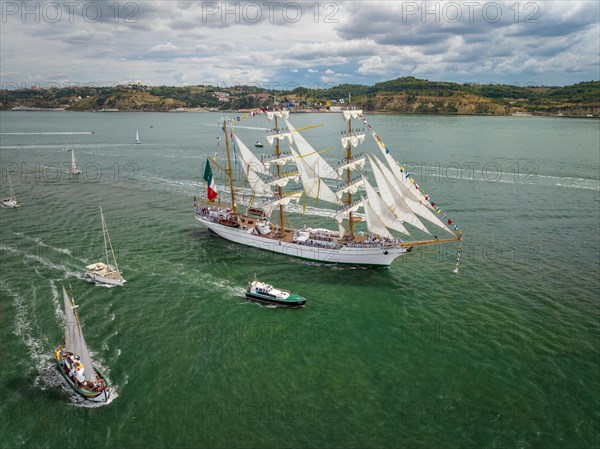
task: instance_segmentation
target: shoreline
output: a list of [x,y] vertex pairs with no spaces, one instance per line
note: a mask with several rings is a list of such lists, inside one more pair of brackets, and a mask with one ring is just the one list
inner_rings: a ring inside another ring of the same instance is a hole
[[[422,116],[461,117],[508,117],[531,118],[539,117],[562,118],[595,119],[600,119],[600,115],[589,115],[551,114],[535,113],[519,114],[511,113],[507,114],[475,113],[470,114],[450,113],[402,112],[388,111],[364,111],[368,114],[375,115],[399,115]],[[177,110],[163,111],[147,110],[143,111],[137,110],[71,110],[64,108],[20,108],[18,109],[0,109],[3,112],[15,112],[19,113],[36,112],[46,112],[50,113],[57,112],[80,113],[163,113],[167,114],[198,113],[217,113],[232,114],[247,113],[252,111],[246,110]],[[297,114],[305,113],[324,114],[338,114],[343,111],[303,110],[290,110],[290,113]]]

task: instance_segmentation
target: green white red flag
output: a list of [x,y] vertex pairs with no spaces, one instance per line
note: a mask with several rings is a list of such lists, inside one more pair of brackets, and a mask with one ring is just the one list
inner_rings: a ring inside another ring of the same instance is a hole
[[218,195],[215,187],[215,183],[210,165],[208,158],[206,165],[203,178],[207,183],[208,188],[207,189],[207,195],[209,202],[213,202]]

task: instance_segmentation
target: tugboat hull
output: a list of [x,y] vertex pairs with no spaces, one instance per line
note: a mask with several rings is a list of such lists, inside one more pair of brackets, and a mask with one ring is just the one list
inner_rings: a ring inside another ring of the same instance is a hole
[[296,308],[300,307],[304,307],[307,299],[297,296],[298,300],[281,300],[271,297],[260,295],[246,291],[245,294],[247,299],[261,303],[275,305],[279,307]]

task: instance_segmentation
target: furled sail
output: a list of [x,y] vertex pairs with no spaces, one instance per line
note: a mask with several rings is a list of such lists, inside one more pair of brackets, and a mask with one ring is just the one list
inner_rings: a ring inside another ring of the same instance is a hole
[[254,172],[266,175],[270,175],[269,171],[268,171],[264,165],[249,149],[241,140],[237,135],[234,135],[235,139],[239,149],[240,154],[239,155],[242,160],[245,167],[250,167]]
[[367,225],[367,229],[372,233],[379,236],[391,239],[395,238],[389,233],[389,232],[377,214],[369,204],[367,200],[363,196],[362,200],[364,208],[366,219]]
[[362,153],[352,157],[349,162],[345,159],[340,162],[336,168],[337,173],[341,176],[345,170],[349,170],[353,171],[356,170],[361,169],[365,166],[366,159],[365,155]]
[[349,213],[356,212],[359,208],[363,206],[362,199],[354,200],[350,205],[345,205],[339,208],[334,215],[334,219],[335,219],[340,223],[345,219],[349,219]]
[[342,136],[340,139],[341,144],[343,148],[347,148],[351,144],[355,149],[358,145],[363,143],[365,138],[365,134],[354,134],[352,135],[346,136]]
[[377,165],[369,156],[369,161],[373,171],[381,197],[385,204],[393,211],[395,215],[406,223],[410,224],[428,234],[431,234],[414,213],[410,209],[406,204],[401,196],[385,177]]
[[343,111],[343,117],[345,121],[349,121],[351,119],[357,119],[361,114],[362,116],[362,110],[350,110],[346,111]]
[[84,377],[86,381],[91,382],[96,380],[93,364],[80,326],[79,320],[75,311],[75,307],[63,286],[63,296],[65,312],[65,350],[78,356],[84,367]]
[[282,140],[286,138],[287,138],[290,144],[293,143],[293,137],[291,133],[292,132],[286,132],[280,131],[282,132],[273,133],[266,136],[267,141],[271,146],[275,140],[276,139]]
[[293,157],[291,153],[280,153],[279,157],[275,155],[273,157],[267,158],[262,160],[262,162],[268,170],[270,168],[271,164],[275,164],[281,166],[285,165],[288,162],[293,160]]
[[299,176],[297,173],[293,173],[288,175],[284,174],[278,178],[275,179],[267,183],[271,186],[284,187],[288,184],[289,181],[293,181],[297,182],[299,180]]
[[339,200],[335,194],[317,175],[308,165],[305,158],[300,157],[296,151],[292,149],[292,154],[300,172],[300,178],[302,182],[305,193],[307,197],[314,198],[335,204],[339,204]]
[[265,212],[267,216],[270,216],[274,207],[281,205],[286,206],[293,200],[297,205],[303,193],[304,192],[293,192],[295,193],[286,194],[282,197],[276,197],[267,201],[263,202],[260,206]]
[[289,116],[289,112],[288,110],[284,110],[282,111],[267,111],[266,114],[268,120],[273,120],[274,117],[283,118],[287,119]]
[[337,173],[318,153],[294,127],[286,118],[286,126],[294,135],[294,140],[299,153],[304,159],[308,166],[314,171],[315,171],[320,178],[331,179],[339,179],[339,175]]
[[416,199],[410,195],[410,190],[417,190],[407,187],[395,177],[392,173],[377,157],[373,156],[381,171],[392,186],[394,186],[406,204],[413,212],[421,217],[426,219],[435,225],[454,235],[452,231],[448,229],[430,209],[425,206],[422,201]]
[[392,211],[383,201],[365,177],[363,175],[364,186],[367,194],[367,198],[371,207],[375,212],[387,228],[392,229],[405,234],[410,235],[410,233],[404,226],[400,220],[396,217]]
[[352,179],[348,182],[341,183],[339,186],[337,191],[335,192],[337,197],[341,199],[342,196],[347,193],[355,194],[359,188],[363,186],[363,178],[359,176]]

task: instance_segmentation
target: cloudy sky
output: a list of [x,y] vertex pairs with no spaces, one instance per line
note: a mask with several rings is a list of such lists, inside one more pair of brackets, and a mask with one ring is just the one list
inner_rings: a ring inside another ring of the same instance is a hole
[[594,1],[354,1],[321,2],[249,1],[67,1],[1,1],[0,78],[3,87],[74,83],[110,85],[138,80],[153,85],[217,84],[221,85],[254,84],[264,87],[324,87],[341,83],[371,84],[401,76],[412,76],[434,80],[528,85],[562,85],[600,79],[600,2]]

